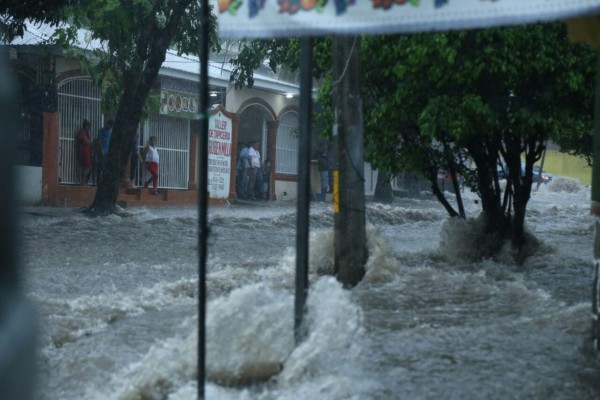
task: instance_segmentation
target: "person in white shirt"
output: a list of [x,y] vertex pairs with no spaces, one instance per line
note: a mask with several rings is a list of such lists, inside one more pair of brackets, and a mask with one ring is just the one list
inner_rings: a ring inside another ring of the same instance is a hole
[[159,154],[156,147],[156,136],[151,136],[148,143],[142,152],[142,155],[145,160],[145,165],[147,169],[151,174],[151,176],[144,184],[144,188],[148,188],[150,182],[154,183],[153,184],[153,191],[150,193],[157,195],[158,193],[157,187],[158,187],[159,160]]
[[248,190],[247,194],[249,199],[253,200],[257,198],[256,191],[257,193],[256,187],[257,188],[259,184],[262,192],[262,181],[261,158],[259,150],[258,151],[259,141],[254,141],[248,151],[248,155],[250,162],[250,168],[248,169],[249,181]]

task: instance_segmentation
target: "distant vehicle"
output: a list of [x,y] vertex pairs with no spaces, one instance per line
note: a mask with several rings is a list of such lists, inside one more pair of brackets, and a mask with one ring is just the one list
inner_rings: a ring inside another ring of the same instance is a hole
[[[532,173],[534,174],[532,179],[533,183],[538,183],[538,182],[546,184],[552,181],[553,175],[543,171],[540,172],[541,168],[534,164]],[[507,179],[508,170],[507,166],[498,165],[497,167],[498,179]],[[525,164],[521,164],[521,176],[524,176],[525,170]]]
[[[553,175],[541,170],[540,166],[534,165],[533,168],[533,181],[534,183],[538,183],[538,182],[546,184],[552,181],[553,177]],[[522,171],[524,168],[524,166],[522,166]]]

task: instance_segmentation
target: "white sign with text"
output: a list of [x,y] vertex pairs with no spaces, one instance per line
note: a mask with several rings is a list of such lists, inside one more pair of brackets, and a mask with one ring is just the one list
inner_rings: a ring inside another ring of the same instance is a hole
[[231,168],[232,126],[232,119],[219,112],[209,117],[209,122],[208,163],[208,188],[211,198],[227,199],[229,195]]

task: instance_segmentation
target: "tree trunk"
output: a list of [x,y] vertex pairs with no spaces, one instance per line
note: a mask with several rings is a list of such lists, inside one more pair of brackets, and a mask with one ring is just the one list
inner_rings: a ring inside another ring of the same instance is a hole
[[459,215],[449,202],[443,193],[438,184],[437,179],[437,172],[432,172],[429,177],[429,181],[431,184],[431,188],[433,193],[446,210],[450,217],[458,217]]
[[457,171],[456,164],[454,160],[454,156],[446,139],[447,135],[443,135],[444,154],[446,158],[447,167],[452,181],[453,189],[455,195],[460,217],[464,219],[466,215],[463,202],[458,180],[457,177]]
[[346,287],[351,287],[359,283],[365,273],[364,265],[367,259],[364,187],[364,161],[362,107],[359,83],[360,79],[359,67],[360,63],[360,37],[335,36],[333,40],[333,77],[337,80],[334,86],[333,98],[335,118],[334,138],[336,142],[335,151],[336,151],[334,177],[334,222],[335,228],[334,249],[334,264],[338,279]]
[[[129,159],[131,148],[131,144],[136,134],[137,127],[141,117],[144,104],[154,81],[159,73],[157,68],[154,80],[128,83],[120,102],[111,137],[105,172],[98,186],[94,200],[88,211],[98,215],[104,215],[116,212],[116,204],[121,183]],[[150,75],[145,79],[153,79]]]
[[167,26],[161,30],[153,30],[145,37],[149,53],[143,55],[144,46],[140,46],[140,53],[131,63],[131,69],[124,73],[124,87],[117,111],[110,142],[106,166],[106,172],[99,183],[93,203],[88,208],[88,212],[95,215],[102,215],[111,214],[117,211],[116,204],[122,179],[130,156],[131,144],[135,136],[145,103],[158,75],[170,43],[177,30],[182,15],[185,11],[186,2],[180,2],[173,12]]
[[[93,203],[89,208],[89,211],[97,215],[106,215],[116,212],[116,206],[119,190],[122,180],[130,155],[131,144],[135,136],[141,113],[141,106],[139,111],[135,112],[136,105],[131,104],[131,107],[127,106],[120,106],[115,120],[106,166],[106,170],[99,183]],[[142,100],[142,107],[145,100]]]
[[388,204],[392,203],[394,199],[394,195],[391,184],[391,174],[386,171],[379,171],[377,177],[377,181],[375,190],[374,195],[374,201],[379,203]]

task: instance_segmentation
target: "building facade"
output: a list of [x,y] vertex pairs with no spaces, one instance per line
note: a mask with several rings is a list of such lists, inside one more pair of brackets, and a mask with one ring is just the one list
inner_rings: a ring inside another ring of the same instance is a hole
[[[91,132],[93,139],[108,117],[102,113],[100,88],[95,86],[89,76],[81,70],[79,63],[64,56],[62,49],[41,44],[48,36],[47,27],[29,26],[24,37],[13,43],[1,46],[11,61],[12,72],[19,80],[21,117],[14,164],[19,186],[19,199],[22,204],[41,204],[55,206],[88,206],[96,191],[93,186],[79,186],[75,144],[75,136],[85,118],[91,122]],[[279,80],[266,74],[256,73],[254,87],[236,90],[229,82],[230,65],[222,62],[209,62],[209,98],[215,112],[220,113],[231,120],[231,133],[227,167],[230,171],[229,184],[235,183],[238,142],[258,141],[263,161],[270,160],[273,167],[270,195],[270,199],[294,199],[296,194],[299,114],[298,110],[297,85]],[[150,136],[156,136],[161,160],[159,180],[159,188],[165,195],[158,199],[169,205],[194,202],[197,197],[198,171],[197,136],[200,130],[198,120],[198,58],[168,52],[152,94],[160,99],[160,107],[150,112],[147,118],[140,122],[138,148],[143,148]],[[143,201],[144,193],[127,190],[128,183],[140,187],[147,178],[144,168],[139,167],[132,183],[126,175],[119,199],[122,204],[135,204],[135,200]],[[228,198],[223,200],[235,199],[235,190],[230,190]],[[93,184],[97,178],[92,173],[89,182]]]

